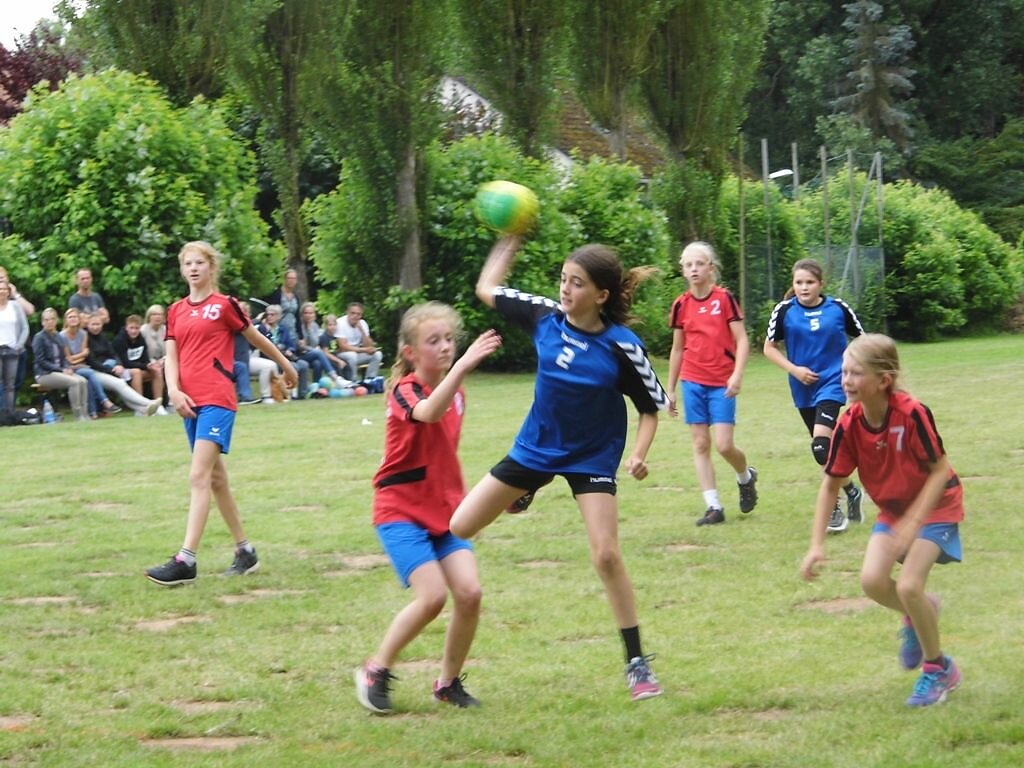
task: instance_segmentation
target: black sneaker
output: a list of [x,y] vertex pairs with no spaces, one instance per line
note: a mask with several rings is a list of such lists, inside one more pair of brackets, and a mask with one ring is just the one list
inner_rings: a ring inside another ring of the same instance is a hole
[[725,522],[724,510],[719,507],[709,507],[706,511],[703,517],[696,521],[696,525],[700,526],[720,524]]
[[259,569],[260,563],[255,551],[248,552],[243,549],[236,549],[233,561],[231,565],[224,573],[226,575],[243,575],[251,573]]
[[195,564],[190,566],[179,560],[174,556],[165,564],[148,569],[145,573],[146,577],[153,582],[165,586],[175,586],[196,580],[197,568]]
[[262,403],[262,398],[258,397],[251,397],[247,398],[238,400],[238,405],[253,405]]
[[388,669],[382,668],[372,671],[365,665],[354,671],[357,698],[362,705],[372,712],[380,714],[387,714],[393,711],[389,696],[390,688],[390,681],[397,679]]
[[481,707],[480,701],[467,692],[465,690],[462,684],[465,674],[455,678],[448,686],[441,688],[438,687],[438,681],[434,682],[433,695],[436,701],[448,703],[460,708]]
[[847,492],[847,519],[851,522],[859,524],[863,522],[862,510],[861,508],[864,494],[860,488],[854,486],[852,491]]
[[507,507],[505,511],[510,514],[517,514],[526,511],[531,504],[534,498],[534,492],[529,492],[520,497]]
[[848,526],[848,521],[838,501],[837,501],[831,513],[827,528],[828,533],[835,534],[844,532]]
[[741,513],[747,514],[755,508],[758,500],[756,485],[758,473],[754,467],[750,466],[749,469],[751,476],[750,480],[746,483],[738,483],[739,495],[739,505]]

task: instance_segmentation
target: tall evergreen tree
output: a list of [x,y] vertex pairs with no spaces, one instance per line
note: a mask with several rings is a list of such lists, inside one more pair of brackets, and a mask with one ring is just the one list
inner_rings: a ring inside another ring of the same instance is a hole
[[627,97],[644,65],[648,42],[657,13],[657,4],[646,0],[587,0],[577,4],[572,26],[574,42],[572,59],[581,100],[595,119],[610,132],[610,145],[621,160],[625,157],[627,125]]
[[915,71],[907,66],[908,55],[914,45],[909,26],[902,24],[890,25],[883,20],[883,7],[873,0],[857,0],[844,5],[847,15],[842,26],[851,33],[845,44],[850,52],[845,61],[850,68],[845,80],[847,92],[832,102],[837,110],[850,114],[859,125],[870,130],[875,138],[888,137],[902,148],[906,148],[913,133],[907,100],[914,87],[911,81]]
[[211,0],[216,3],[217,26],[225,56],[227,76],[231,84],[260,117],[256,138],[261,157],[269,171],[280,205],[276,219],[288,251],[288,264],[298,272],[300,294],[308,296],[308,264],[309,235],[301,214],[303,199],[300,175],[307,152],[312,124],[309,101],[302,83],[311,65],[311,47],[320,29],[321,0],[260,0],[256,2],[237,3],[232,0]]
[[554,81],[570,4],[562,0],[456,0],[460,28],[465,39],[464,53],[484,92],[502,114],[502,132],[511,137],[525,154],[539,158],[550,134],[556,101]]
[[746,97],[761,56],[770,0],[675,0],[664,3],[665,9],[649,39],[647,63],[640,80],[653,123],[662,134],[675,161],[663,176],[662,201],[673,225],[674,234],[679,240],[709,234],[720,181],[725,171],[727,151],[734,142],[744,114]]
[[316,93],[319,130],[338,156],[344,158],[348,177],[359,183],[373,202],[373,221],[368,221],[362,252],[345,256],[363,261],[368,275],[387,275],[388,283],[410,292],[422,286],[420,219],[420,183],[424,170],[423,151],[441,130],[436,88],[441,72],[439,55],[444,5],[430,0],[353,0],[344,8],[322,13],[323,33],[342,43],[340,49],[319,45],[321,76],[308,85]]

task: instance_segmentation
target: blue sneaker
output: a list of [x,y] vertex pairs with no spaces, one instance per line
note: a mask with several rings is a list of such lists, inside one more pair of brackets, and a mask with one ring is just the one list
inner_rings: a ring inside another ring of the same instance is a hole
[[[909,616],[905,615],[902,620],[903,624],[899,631],[900,641],[899,658],[901,666],[905,669],[910,670],[918,668],[923,660],[923,651]],[[937,615],[940,609],[940,601],[937,596],[929,594],[927,597],[934,607]]]
[[920,707],[943,703],[949,694],[961,685],[961,675],[955,663],[949,656],[944,657],[945,665],[925,663],[922,668],[922,673],[915,685],[912,695],[907,700],[907,706]]

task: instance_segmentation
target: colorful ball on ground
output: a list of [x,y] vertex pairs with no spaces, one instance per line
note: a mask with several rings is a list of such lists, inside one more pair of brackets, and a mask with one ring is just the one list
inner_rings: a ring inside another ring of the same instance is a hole
[[367,387],[362,386],[358,386],[354,388],[354,394],[357,396],[363,396],[367,395],[368,391]]
[[343,397],[343,390],[339,388],[333,388],[329,390],[329,396],[335,399]]
[[344,388],[340,390],[340,397],[345,398],[351,397],[355,394],[351,388]]
[[480,221],[504,234],[522,234],[533,228],[539,208],[538,200],[533,191],[526,187],[510,181],[498,180],[481,185],[475,199],[475,212]]
[[328,376],[322,376],[319,380],[318,384],[320,388],[327,389],[331,389],[334,385],[334,381]]

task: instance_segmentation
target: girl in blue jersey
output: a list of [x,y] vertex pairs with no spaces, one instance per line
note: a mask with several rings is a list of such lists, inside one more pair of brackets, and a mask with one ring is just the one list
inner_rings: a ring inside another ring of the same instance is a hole
[[495,244],[475,286],[478,298],[532,335],[538,358],[534,401],[510,451],[467,495],[452,517],[450,530],[465,539],[482,530],[515,500],[536,490],[557,475],[565,477],[576,500],[587,531],[592,563],[602,581],[625,646],[627,684],[634,701],[660,695],[661,689],[641,648],[634,592],[620,552],[617,529],[616,473],[626,445],[627,417],[623,395],[630,397],[639,413],[636,441],[624,465],[627,472],[639,481],[648,476],[646,457],[656,431],[659,411],[667,408],[667,397],[652,368],[640,339],[626,327],[635,287],[655,270],[637,267],[625,273],[613,250],[603,245],[588,245],[573,251],[562,265],[559,302],[502,286],[521,242],[519,237],[505,237]]
[[[840,299],[822,294],[824,286],[822,266],[814,259],[801,259],[792,268],[793,282],[783,301],[776,305],[771,315],[763,349],[765,357],[788,373],[792,398],[812,438],[811,449],[817,464],[824,466],[828,457],[831,439],[840,410],[846,400],[841,384],[842,358],[848,341],[865,333],[853,309]],[[843,486],[847,497],[847,512],[845,516],[837,499],[830,517],[828,531],[835,534],[845,531],[849,521],[862,522],[861,503],[864,494],[850,481]],[[785,355],[779,348],[784,343]]]

